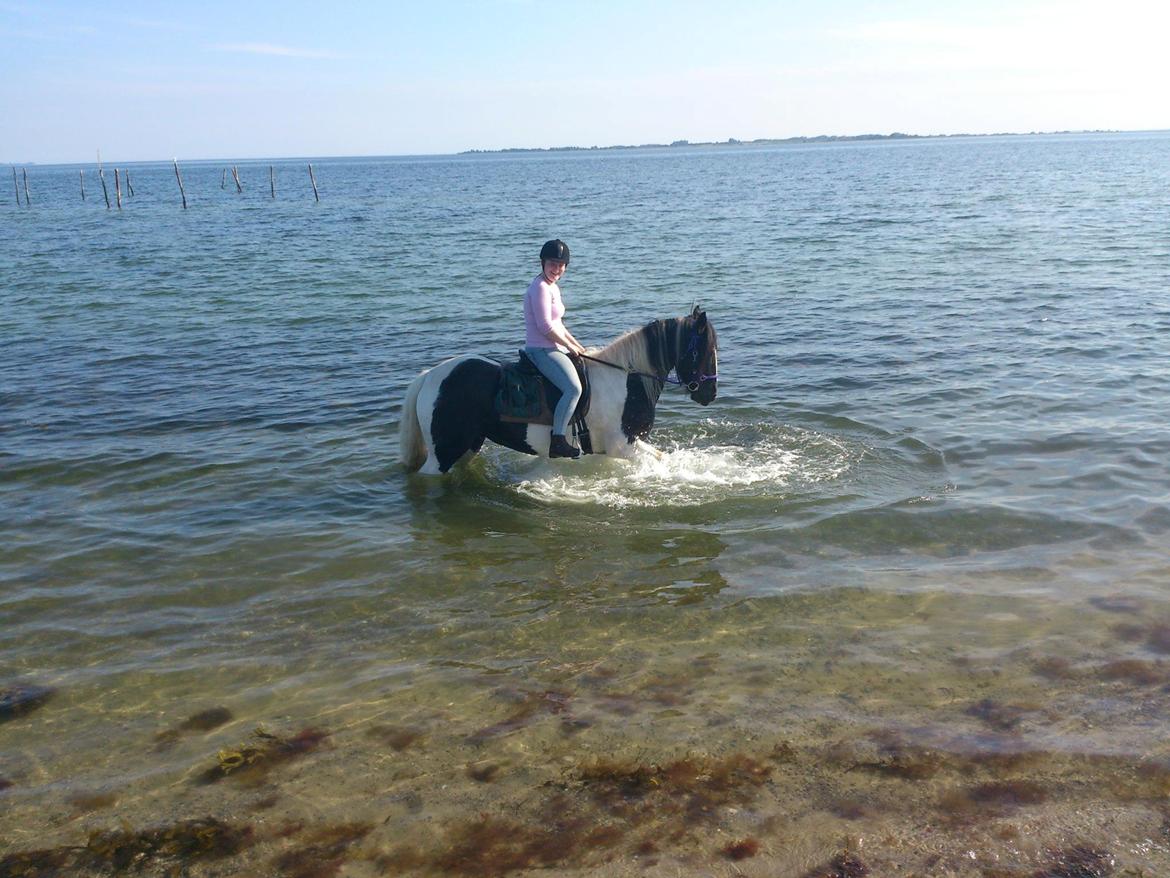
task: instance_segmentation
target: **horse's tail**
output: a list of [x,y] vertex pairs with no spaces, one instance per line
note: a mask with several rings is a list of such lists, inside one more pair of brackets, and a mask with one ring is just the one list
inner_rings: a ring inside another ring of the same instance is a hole
[[399,428],[400,461],[409,473],[420,469],[427,458],[427,451],[424,437],[421,430],[417,413],[417,398],[429,370],[424,370],[408,386],[403,404]]

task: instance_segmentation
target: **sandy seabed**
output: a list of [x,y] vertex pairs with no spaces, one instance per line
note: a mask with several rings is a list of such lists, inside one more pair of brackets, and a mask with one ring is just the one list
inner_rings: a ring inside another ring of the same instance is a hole
[[[994,650],[944,648],[927,638],[895,651],[874,627],[839,625],[831,638],[811,624],[807,636],[779,654],[766,631],[773,622],[745,608],[739,624],[700,645],[680,637],[672,646],[625,638],[578,660],[538,662],[504,671],[470,667],[431,673],[378,698],[345,699],[309,712],[300,703],[281,716],[239,716],[226,706],[208,705],[142,736],[111,740],[103,755],[62,753],[52,764],[34,744],[38,722],[53,711],[53,698],[0,727],[10,745],[27,729],[28,747],[7,747],[0,798],[0,877],[64,875],[319,876],[543,874],[547,875],[958,876],[985,878],[1069,878],[1170,875],[1170,742],[1166,741],[1170,630],[1121,600],[1101,603],[1098,626],[1070,652],[1060,618],[1006,657]],[[897,598],[910,617],[948,611],[936,601]],[[1036,630],[1026,617],[995,610],[1000,626]],[[1079,632],[1087,630],[1084,610],[1071,609]]]

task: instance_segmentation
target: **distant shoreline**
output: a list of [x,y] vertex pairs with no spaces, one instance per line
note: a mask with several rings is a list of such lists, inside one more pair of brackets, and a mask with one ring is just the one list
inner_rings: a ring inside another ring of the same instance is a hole
[[[458,152],[430,153],[410,153],[290,155],[246,155],[179,158],[179,163],[201,164],[231,162],[249,162],[356,161],[379,158],[424,159],[439,159],[450,156],[546,154],[677,148],[733,148],[807,144],[944,139],[1077,135],[1100,135],[1170,133],[1170,129],[1085,129],[1049,131],[933,134],[910,134],[899,132],[881,134],[795,136],[786,138],[762,138],[747,140],[732,138],[722,141],[700,141],[676,140],[669,143],[622,144],[602,146],[511,147],[498,149],[469,149]],[[74,167],[85,168],[96,165],[92,160],[55,161],[0,159],[0,167]],[[127,158],[119,164],[171,164],[172,158]]]
[[895,132],[887,134],[833,135],[799,136],[784,138],[762,138],[751,140],[732,138],[722,141],[702,141],[676,140],[669,143],[625,144],[604,146],[512,147],[497,149],[472,149],[461,151],[458,155],[517,153],[540,152],[568,152],[682,147],[729,147],[864,141],[1023,136],[1085,134],[1111,134],[1124,133],[1118,130],[1095,129],[1088,130],[1035,131],[1031,132],[1003,132],[984,134],[963,133],[918,135]]

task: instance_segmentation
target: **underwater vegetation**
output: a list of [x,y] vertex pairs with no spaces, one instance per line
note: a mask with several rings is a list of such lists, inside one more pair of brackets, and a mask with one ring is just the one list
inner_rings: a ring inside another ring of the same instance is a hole
[[46,687],[29,684],[21,684],[0,689],[0,724],[24,716],[41,707],[55,694],[56,690],[50,687]]
[[325,744],[330,736],[330,732],[308,727],[289,739],[258,729],[253,732],[251,741],[236,748],[220,750],[217,756],[217,763],[199,775],[198,781],[205,784],[215,783],[229,776],[244,776],[254,781],[260,779],[275,767],[310,754]]
[[66,802],[74,807],[78,813],[87,813],[111,807],[117,803],[117,796],[112,793],[77,793],[66,797]]
[[[1040,868],[1029,872],[1003,867],[995,867],[984,869],[983,878],[1108,878],[1113,875],[1116,867],[1116,859],[1107,852],[1096,848],[1085,846],[1075,846],[1065,850],[1051,850],[1047,852],[1049,862]],[[1141,870],[1134,872],[1127,870],[1123,874],[1141,878],[1147,874]]]
[[1015,705],[1007,705],[990,698],[986,698],[968,708],[965,713],[981,720],[990,727],[999,731],[1013,731],[1018,727],[1026,715],[1035,709],[1029,706]]
[[599,806],[609,813],[635,822],[653,816],[678,815],[690,824],[714,819],[719,807],[749,802],[771,775],[772,767],[743,754],[734,754],[724,758],[698,756],[685,758],[663,765],[626,762],[604,759],[579,767],[575,777]]
[[754,838],[748,837],[731,843],[721,849],[721,853],[729,859],[736,861],[754,857],[759,851],[760,845],[759,841]]
[[11,854],[0,859],[0,878],[54,878],[74,875],[81,871],[118,874],[159,865],[179,866],[203,859],[217,859],[234,856],[253,843],[254,833],[250,826],[234,826],[210,817],[183,821],[170,825],[135,831],[127,828],[107,832],[93,831],[84,846],[64,847]]
[[546,805],[544,821],[538,826],[498,818],[482,817],[452,829],[448,836],[449,847],[429,860],[430,865],[442,874],[475,875],[502,875],[523,869],[547,867],[569,862],[580,865],[599,853],[601,859],[608,859],[625,834],[620,828],[595,821],[574,811],[568,798],[556,796]]
[[381,725],[371,728],[367,733],[367,737],[380,742],[399,752],[403,751],[424,737],[423,731],[415,728],[386,725]]
[[468,743],[481,744],[491,739],[518,731],[545,715],[550,714],[557,715],[566,713],[569,709],[571,696],[566,693],[553,690],[548,690],[541,692],[523,691],[516,696],[519,700],[514,710],[502,721],[480,729],[468,736]]
[[155,737],[155,751],[163,751],[172,747],[186,734],[194,732],[204,732],[211,731],[231,721],[234,717],[230,710],[224,707],[215,707],[197,713],[175,727],[159,733]]
[[864,878],[869,875],[870,871],[868,866],[854,854],[847,852],[843,852],[834,857],[831,861],[806,873],[802,878]]
[[346,861],[349,849],[368,835],[375,828],[370,823],[352,823],[319,828],[302,837],[299,846],[278,856],[273,864],[276,868],[276,873],[284,878],[331,878],[339,873]]

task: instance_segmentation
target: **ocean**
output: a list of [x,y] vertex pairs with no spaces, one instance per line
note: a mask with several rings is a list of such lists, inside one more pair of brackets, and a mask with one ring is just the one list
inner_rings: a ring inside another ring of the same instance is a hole
[[[157,875],[519,875],[1022,876],[1170,874],[1170,347],[1170,132],[1147,132],[313,160],[319,203],[304,160],[181,162],[189,209],[184,210],[171,163],[127,163],[135,194],[107,211],[94,166],[29,166],[29,206],[8,186],[0,216],[0,875],[99,875],[131,867]],[[510,359],[524,342],[521,300],[548,237],[573,248],[563,287],[569,328],[587,345],[701,304],[719,333],[719,397],[707,408],[668,388],[651,439],[663,459],[548,461],[490,446],[442,478],[406,474],[396,460],[402,393],[416,373],[460,352]]]

